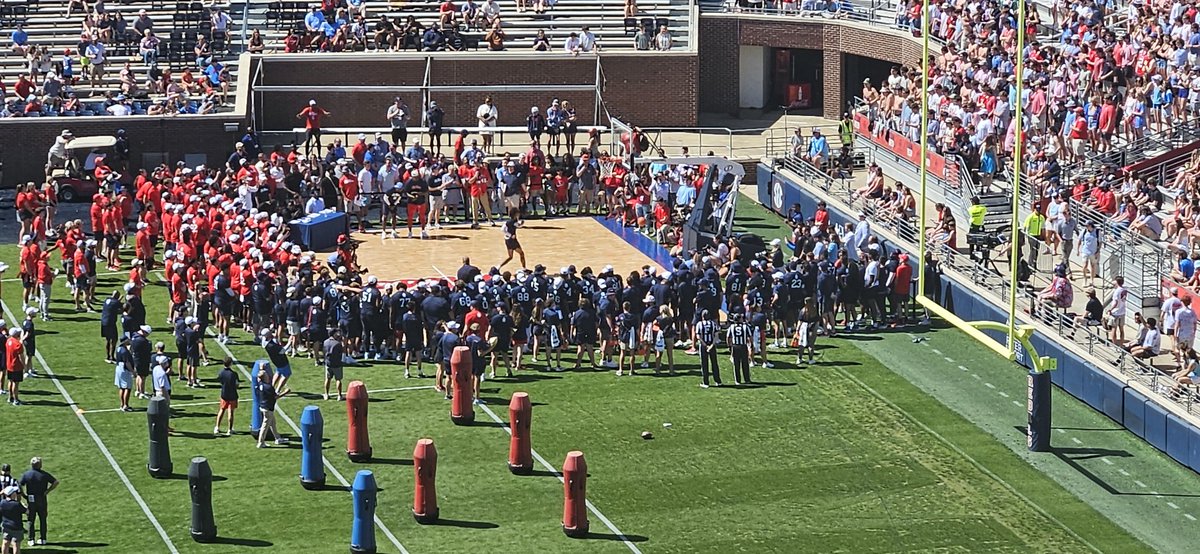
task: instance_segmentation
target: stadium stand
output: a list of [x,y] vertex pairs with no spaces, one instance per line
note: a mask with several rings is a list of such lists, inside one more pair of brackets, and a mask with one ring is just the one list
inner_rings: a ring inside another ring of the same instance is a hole
[[[531,9],[518,11],[516,2],[472,2],[464,9],[465,2],[423,0],[415,2],[389,2],[381,6],[367,5],[365,18],[349,9],[319,11],[328,26],[323,33],[307,31],[320,20],[305,20],[313,11],[313,3],[283,1],[257,2],[252,5],[248,20],[249,27],[261,29],[266,48],[281,51],[330,50],[374,50],[387,47],[390,41],[393,49],[419,50],[424,30],[443,21],[451,22],[461,29],[461,42],[457,48],[467,50],[485,50],[489,48],[487,37],[493,19],[499,19],[504,34],[503,48],[509,50],[533,50],[540,33],[545,38],[547,51],[564,51],[564,46],[574,33],[577,37],[586,31],[594,35],[596,44],[605,49],[635,49],[639,32],[646,32],[652,37],[665,27],[671,39],[656,49],[683,48],[688,44],[690,31],[687,24],[690,4],[679,0],[650,0],[635,4],[636,15],[626,16],[627,3],[622,0],[603,0],[588,2],[577,0],[561,0],[540,14]],[[350,24],[347,41],[333,40],[340,21]],[[292,47],[286,45],[289,32],[298,35]],[[391,28],[392,39],[388,40],[379,31],[385,28]],[[330,39],[328,43],[308,39],[323,35]],[[650,39],[648,49],[656,46],[656,41]],[[385,16],[390,24],[381,23]]]
[[[231,62],[237,49],[233,35],[241,30],[234,22],[236,11],[221,3],[153,1],[123,2],[108,9],[102,2],[83,11],[68,3],[27,2],[7,5],[0,15],[0,25],[10,39],[0,59],[0,82],[4,83],[5,101],[4,116],[19,114],[28,116],[178,113],[215,112],[228,105],[237,65]],[[205,71],[225,84],[212,87],[205,85]],[[93,75],[94,60],[102,60],[101,71]],[[29,108],[31,93],[36,101],[34,108]],[[210,97],[204,93],[210,88],[215,89]]]

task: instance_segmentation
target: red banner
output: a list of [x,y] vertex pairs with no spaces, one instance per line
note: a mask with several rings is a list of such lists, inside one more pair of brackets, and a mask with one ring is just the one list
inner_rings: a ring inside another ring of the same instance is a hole
[[[885,130],[882,135],[872,134],[868,117],[860,112],[855,112],[854,117],[855,131],[880,146],[907,160],[915,166],[919,168],[921,164],[921,144],[909,140],[901,134],[895,131]],[[956,182],[958,178],[956,164],[948,163],[945,157],[931,150],[927,153],[926,165],[930,174],[947,181]]]

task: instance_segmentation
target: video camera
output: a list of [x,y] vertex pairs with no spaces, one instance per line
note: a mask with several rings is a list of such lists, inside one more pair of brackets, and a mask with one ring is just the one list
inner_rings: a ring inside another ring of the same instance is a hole
[[997,232],[977,231],[975,232],[968,232],[966,239],[968,245],[974,249],[989,250],[998,246],[1004,242]]

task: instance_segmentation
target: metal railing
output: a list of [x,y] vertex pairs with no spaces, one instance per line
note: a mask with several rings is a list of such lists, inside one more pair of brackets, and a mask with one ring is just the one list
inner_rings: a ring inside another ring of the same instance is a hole
[[[669,154],[673,154],[672,148],[687,147],[692,156],[707,155],[710,150],[715,155],[735,159],[756,159],[766,156],[781,155],[790,152],[790,140],[795,127],[787,128],[771,127],[735,129],[724,127],[640,127],[650,143],[651,149],[662,148]],[[802,130],[819,129],[829,142],[832,157],[841,144],[836,125],[803,125]]]
[[[1170,394],[1176,383],[1169,375],[1131,355],[1122,347],[1109,340],[1102,327],[1089,325],[1070,308],[1064,309],[1038,306],[1035,297],[1041,277],[1036,274],[1028,284],[1018,284],[1018,318],[1024,322],[1038,322],[1055,335],[1056,342],[1071,344],[1076,350],[1084,352],[1126,378],[1141,383],[1157,393],[1163,402],[1174,404],[1188,413],[1200,415],[1200,401],[1195,390],[1184,391],[1179,394]],[[923,226],[914,221],[898,217],[882,218],[875,205],[852,197],[849,187],[835,186],[809,163],[793,158],[776,160],[785,169],[791,171],[813,190],[820,189],[832,207],[847,213],[864,212],[871,218],[874,233],[885,232],[900,245],[915,253],[918,247],[918,232],[924,232]],[[978,287],[998,306],[1008,306],[1010,287],[1006,250],[1002,247],[988,256],[994,263],[944,245],[930,248],[942,271],[958,282],[970,282]],[[1136,245],[1124,243],[1113,246],[1119,250],[1118,257],[1124,259],[1136,259]],[[1077,286],[1076,295],[1084,296]]]

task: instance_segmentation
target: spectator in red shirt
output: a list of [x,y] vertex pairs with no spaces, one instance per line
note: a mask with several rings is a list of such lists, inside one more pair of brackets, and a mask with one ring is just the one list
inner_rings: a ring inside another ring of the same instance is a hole
[[320,121],[322,116],[330,116],[331,113],[318,106],[316,100],[312,98],[307,105],[296,117],[305,121],[306,135],[304,144],[306,157],[310,154],[310,148],[315,144],[316,152],[319,157],[321,149],[321,130]]
[[25,358],[24,345],[21,339],[21,329],[14,325],[9,331],[9,337],[6,342],[5,346],[7,366],[8,394],[8,402],[17,407],[22,404],[19,398],[19,386],[24,377],[25,367]]
[[36,280],[36,269],[37,263],[42,254],[42,250],[38,243],[34,241],[32,235],[26,235],[22,237],[22,245],[19,258],[19,276],[21,280],[23,288],[23,306],[29,306],[33,299],[34,287]]

